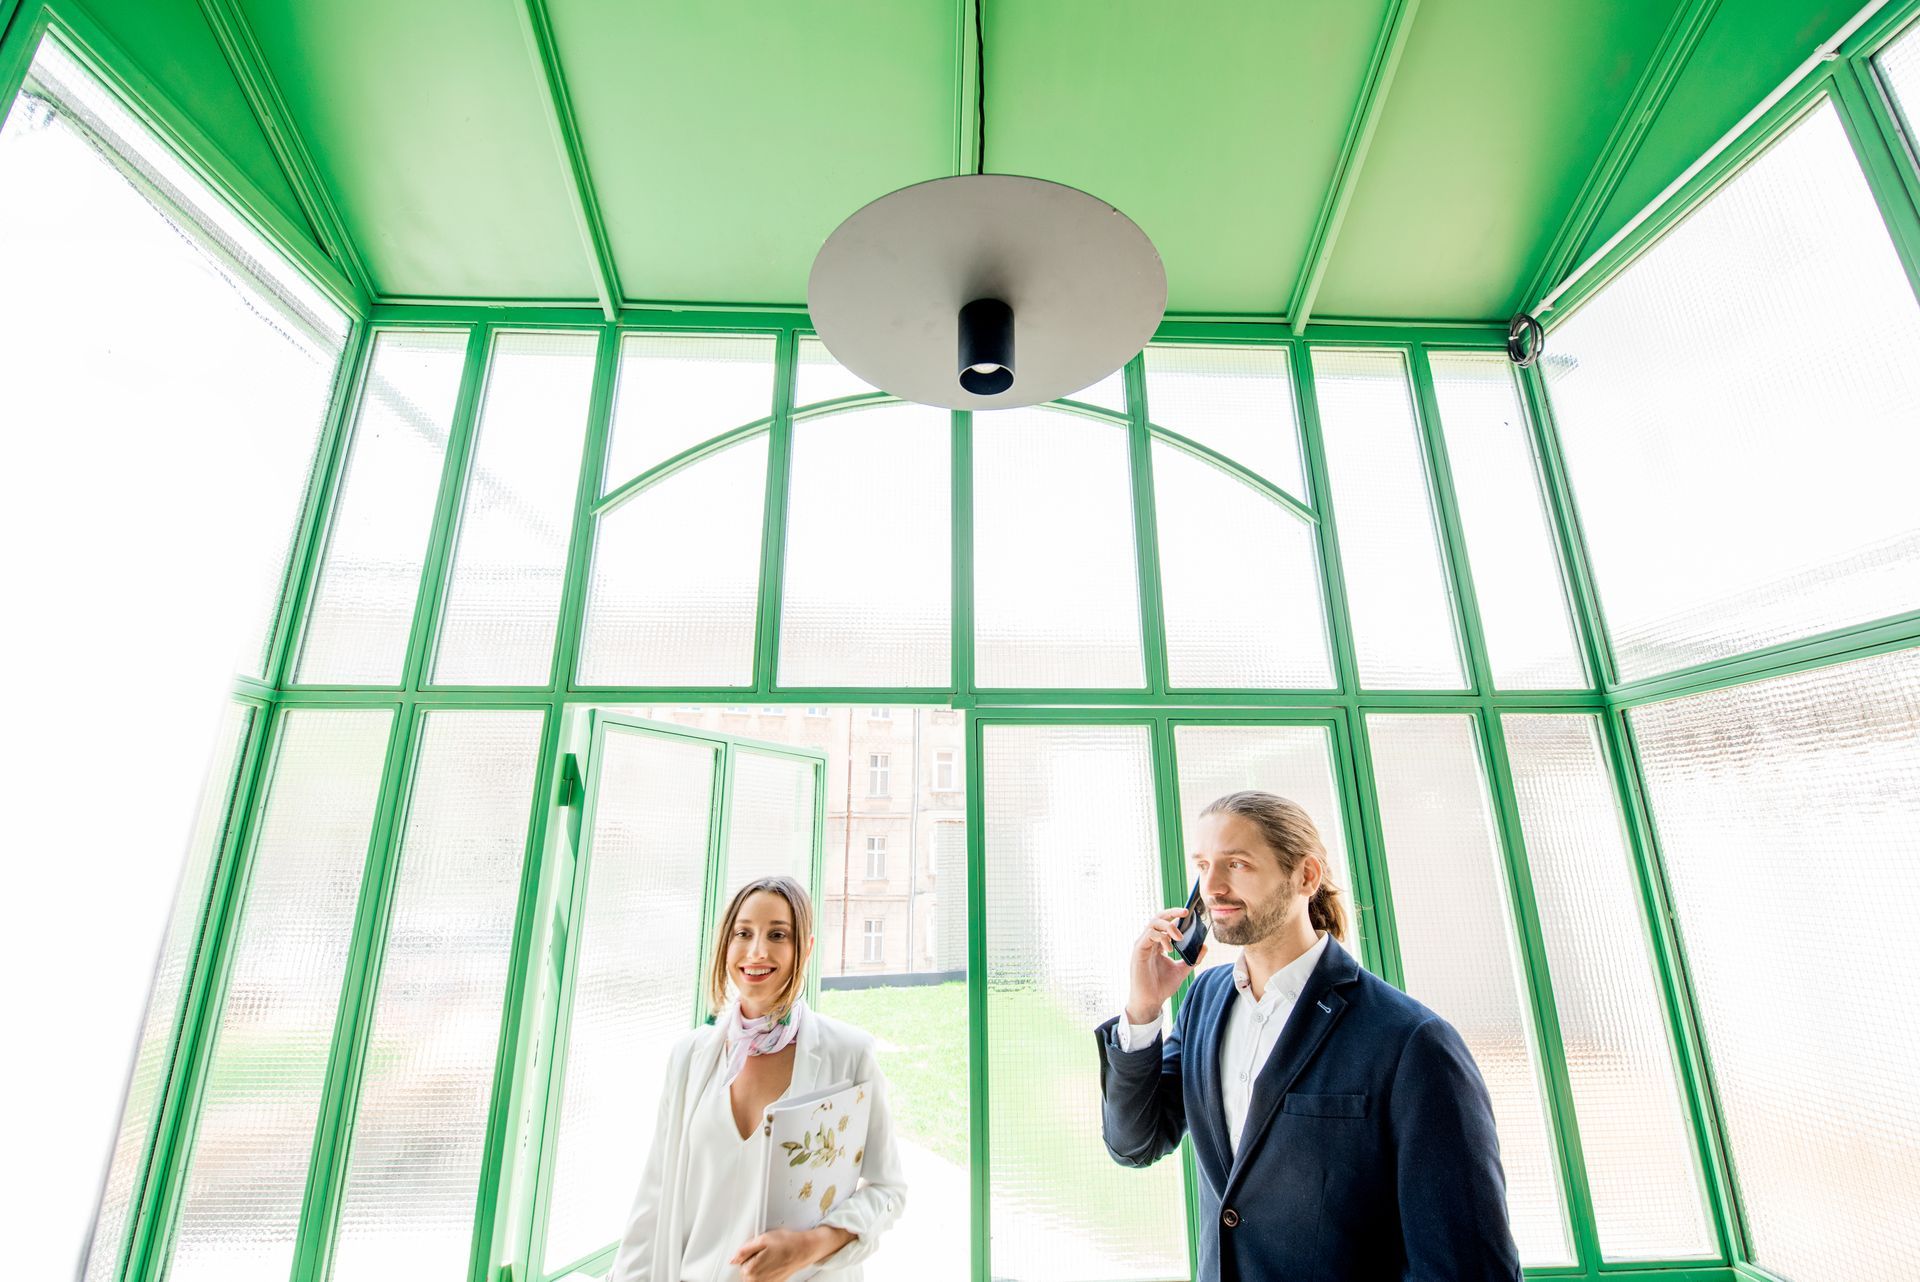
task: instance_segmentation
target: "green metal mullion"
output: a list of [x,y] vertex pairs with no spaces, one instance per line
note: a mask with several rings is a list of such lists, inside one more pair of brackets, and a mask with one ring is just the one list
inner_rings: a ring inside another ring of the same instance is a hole
[[0,0],[0,128],[4,126],[17,99],[48,23],[48,16],[41,0],[19,0],[18,6],[13,0]]
[[185,1008],[168,1095],[163,1101],[141,1203],[131,1208],[137,1216],[127,1253],[125,1277],[133,1282],[151,1282],[165,1275],[191,1163],[201,1109],[257,851],[260,826],[277,766],[287,712],[274,706],[263,713],[262,742],[248,773],[239,829],[232,838],[231,855],[217,868],[192,973],[183,994]]
[[1920,209],[1916,209],[1916,193],[1920,191],[1920,174],[1914,171],[1912,155],[1874,68],[1861,60],[1851,60],[1835,70],[1832,82],[1832,101],[1906,274],[1910,287],[1920,294]]
[[296,1244],[292,1282],[318,1282],[325,1278],[346,1177],[348,1156],[380,968],[383,962],[405,819],[419,762],[422,722],[429,710],[404,706],[396,716],[381,786],[381,800],[361,882],[350,948],[325,1076]]
[[1479,718],[1482,748],[1506,871],[1510,900],[1543,1063],[1549,1118],[1560,1159],[1577,1260],[1589,1274],[1597,1270],[1603,1258],[1562,1031],[1519,807],[1501,714],[1488,709]]
[[[827,796],[829,785],[826,755],[822,753],[813,761],[814,801],[812,821],[812,843],[809,890],[815,904],[824,903],[824,853],[826,836]],[[820,973],[817,963],[808,978],[807,994],[809,1002],[817,1006],[820,999]]]
[[1157,515],[1152,468],[1152,440],[1148,425],[1148,405],[1143,352],[1126,363],[1124,375],[1129,411],[1128,435],[1132,489],[1133,526],[1147,691],[1164,696],[1170,684],[1157,531]]
[[594,506],[603,482],[620,359],[621,333],[614,326],[601,328],[576,495],[553,662],[553,688],[557,691],[570,691],[575,683],[597,525]]
[[1416,432],[1421,436],[1446,572],[1450,574],[1456,614],[1456,639],[1464,653],[1472,692],[1489,695],[1495,688],[1487,642],[1472,572],[1468,549],[1428,355],[1417,345],[1408,353],[1416,411]]
[[1361,688],[1337,529],[1337,522],[1325,456],[1310,347],[1295,346],[1295,359],[1290,361],[1291,381],[1297,398],[1302,447],[1312,505],[1319,517],[1316,527],[1323,583],[1326,589],[1326,612],[1339,692],[1356,694]]
[[769,431],[760,568],[753,689],[760,693],[774,689],[777,681],[793,436],[792,403],[796,378],[797,336],[793,328],[784,329],[776,340],[773,414]]
[[289,566],[285,598],[276,630],[273,659],[267,670],[268,681],[283,691],[294,683],[308,614],[318,590],[335,509],[341,493],[378,340],[376,327],[363,322],[354,325],[349,341],[350,358],[343,358],[339,395],[329,408],[329,419],[322,435]]
[[1601,688],[1611,688],[1618,680],[1613,648],[1571,482],[1561,449],[1549,393],[1542,370],[1536,365],[1517,372],[1537,458],[1545,486],[1544,493],[1560,551],[1560,560],[1571,586],[1571,600],[1588,663],[1590,678]]
[[300,611],[314,586],[311,578],[318,573],[320,538],[339,472],[344,469],[345,444],[371,352],[371,327],[361,321],[353,322],[337,368],[329,405],[310,468],[291,551],[282,578],[263,671],[267,683],[279,688],[290,682],[295,638],[299,635]]
[[[1348,945],[1377,976],[1389,974],[1389,959],[1393,954],[1380,937],[1376,894],[1354,748],[1354,709],[1330,708],[1326,725],[1333,757],[1331,765],[1340,807],[1340,815],[1349,855],[1350,886],[1344,887],[1353,910],[1351,925],[1354,936]],[[1397,957],[1392,964],[1397,974]]]
[[1286,308],[1289,327],[1296,337],[1305,332],[1314,301],[1332,259],[1334,246],[1355,191],[1417,13],[1419,0],[1389,0],[1363,79],[1361,90],[1336,162],[1331,183],[1310,236],[1308,250]]
[[116,1247],[112,1278],[128,1278],[143,1215],[148,1208],[150,1191],[164,1178],[166,1163],[162,1161],[170,1116],[176,1123],[185,1111],[175,1104],[191,1074],[192,1058],[188,1050],[196,1020],[196,996],[203,994],[219,953],[222,885],[239,856],[249,819],[248,806],[264,760],[273,713],[270,703],[238,699],[252,710],[225,798],[226,816],[218,849],[214,853],[193,928],[195,943],[191,949],[178,1003],[172,1017],[163,1063],[167,1066],[129,1197],[129,1214]]
[[1380,976],[1405,991],[1406,982],[1399,944],[1383,824],[1380,813],[1375,770],[1370,751],[1370,728],[1365,713],[1356,708],[1350,714],[1351,773],[1345,781],[1353,796],[1360,823],[1351,836],[1355,866],[1364,864],[1372,898],[1374,943]]
[[1608,705],[1617,708],[1629,708],[1689,695],[1702,694],[1757,681],[1920,646],[1920,609],[1857,628],[1842,629],[1805,640],[1784,643],[1748,654],[1621,685],[1608,692]]
[[965,719],[967,786],[966,790],[968,999],[969,1017],[969,1108],[970,1130],[971,1282],[991,1282],[991,1139],[989,1122],[990,1088],[988,1069],[988,968],[986,946],[987,900],[984,797],[984,724],[976,710],[967,709]]
[[376,296],[368,271],[339,214],[339,208],[301,136],[291,112],[277,86],[239,0],[200,0],[200,7],[276,161],[298,201],[315,239],[355,291],[357,308],[364,316]]
[[[1149,726],[1155,807],[1161,859],[1162,903],[1172,907],[1185,904],[1188,893],[1184,835],[1184,812],[1180,794],[1174,726],[1165,714],[1156,714]],[[1185,1201],[1189,1276],[1199,1277],[1199,1243],[1201,1231],[1199,1178],[1190,1140],[1182,1139],[1181,1163]],[[1187,979],[1173,997],[1172,1012],[1176,1019],[1191,984],[1191,978]]]
[[544,1031],[539,1018],[538,984],[548,936],[541,910],[549,823],[557,809],[555,791],[562,781],[565,718],[557,707],[543,709],[543,724],[509,958],[476,1199],[468,1277],[487,1282],[499,1256],[519,1264],[524,1244],[513,1209],[516,1187],[524,1173],[514,1151],[517,1122],[543,1085],[537,1046]]
[[1660,42],[1609,136],[1534,277],[1515,306],[1529,307],[1575,267],[1581,248],[1587,243],[1690,59],[1720,8],[1720,0],[1685,0],[1673,16]]
[[1198,441],[1168,429],[1149,424],[1148,429],[1152,438],[1179,449],[1198,460],[1248,486],[1308,523],[1318,523],[1317,513],[1308,505],[1271,482]]
[[1737,1262],[1752,1255],[1752,1239],[1747,1227],[1717,1085],[1673,897],[1630,718],[1625,710],[1616,710],[1601,717],[1603,738],[1626,828],[1665,1003],[1665,1012],[1708,1194],[1714,1226],[1723,1258]]
[[478,430],[479,409],[490,370],[496,330],[488,326],[475,326],[469,333],[461,385],[449,431],[427,553],[423,561],[404,670],[404,688],[412,693],[428,682],[440,631],[439,616],[457,540]]
[[703,1018],[707,1003],[707,977],[705,960],[711,958],[716,943],[717,917],[721,907],[721,896],[726,893],[732,831],[732,799],[735,787],[738,752],[733,742],[718,743],[719,759],[713,786],[700,922],[696,956],[704,962],[696,971],[693,1023],[698,1024]]
[[970,411],[956,410],[951,411],[950,507],[951,679],[955,693],[954,707],[972,707],[975,701],[975,658],[972,415]]

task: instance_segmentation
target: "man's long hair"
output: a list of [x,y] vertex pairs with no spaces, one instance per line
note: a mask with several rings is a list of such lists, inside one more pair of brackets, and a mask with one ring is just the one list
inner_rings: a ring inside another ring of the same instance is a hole
[[1200,815],[1229,814],[1254,822],[1266,844],[1276,852],[1282,872],[1290,878],[1308,855],[1316,856],[1323,870],[1321,881],[1309,903],[1310,925],[1344,942],[1348,939],[1348,916],[1341,890],[1331,882],[1331,863],[1315,824],[1303,808],[1291,800],[1266,791],[1246,790],[1227,794],[1208,805]]

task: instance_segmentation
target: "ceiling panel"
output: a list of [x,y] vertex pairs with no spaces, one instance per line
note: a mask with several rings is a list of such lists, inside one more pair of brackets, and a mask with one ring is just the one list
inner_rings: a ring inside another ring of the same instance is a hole
[[813,256],[828,234],[859,206],[898,187],[953,172],[957,9],[949,3],[849,0],[834,3],[755,5],[749,21],[711,3],[610,3],[605,0],[548,0],[555,35],[625,295],[631,300],[802,304]]
[[1092,6],[1083,0],[989,1],[986,8],[987,169],[1057,180],[1084,189],[1120,208],[1151,236],[1166,263],[1171,311],[1278,314],[1286,305],[1329,184],[1385,10],[1384,0],[1312,0],[1251,4],[1220,0],[1112,0]]
[[591,300],[595,293],[591,268],[568,204],[565,172],[545,116],[539,80],[513,4],[500,0],[327,0],[242,0],[266,59],[380,295]]
[[1314,310],[1315,317],[1499,320],[1510,314],[1568,213],[1678,5],[1669,0],[1423,0]]

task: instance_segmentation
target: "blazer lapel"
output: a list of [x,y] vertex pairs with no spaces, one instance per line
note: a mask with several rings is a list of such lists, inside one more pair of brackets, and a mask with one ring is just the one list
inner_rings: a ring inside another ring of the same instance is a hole
[[824,1053],[821,1046],[820,1029],[816,1019],[809,1010],[794,1039],[795,1055],[791,1080],[787,1094],[794,1097],[802,1096],[821,1087]]
[[1189,1130],[1194,1138],[1197,1160],[1224,1174],[1231,1166],[1232,1152],[1224,1118],[1222,1086],[1219,1070],[1219,1048],[1223,1030],[1232,1004],[1239,995],[1230,980],[1224,984],[1214,980],[1216,992],[1200,993],[1198,981],[1189,990],[1188,999],[1201,1002],[1190,1025],[1195,1041],[1186,1056],[1185,1071],[1197,1072],[1200,1089],[1193,1097],[1204,1103],[1199,1117],[1188,1117]]
[[1286,1092],[1316,1054],[1346,1008],[1346,1000],[1337,990],[1358,980],[1358,964],[1336,940],[1330,940],[1295,1005],[1267,1061],[1256,1078],[1241,1139],[1224,1192],[1229,1192],[1240,1178]]

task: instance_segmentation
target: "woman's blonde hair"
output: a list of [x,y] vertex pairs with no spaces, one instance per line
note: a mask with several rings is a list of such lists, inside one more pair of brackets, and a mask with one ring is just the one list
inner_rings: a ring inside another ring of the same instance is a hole
[[1225,795],[1208,805],[1200,815],[1229,814],[1250,820],[1258,828],[1264,841],[1276,852],[1282,872],[1290,878],[1308,854],[1320,860],[1322,879],[1309,903],[1309,920],[1312,926],[1343,942],[1348,939],[1348,917],[1340,889],[1331,881],[1331,863],[1315,824],[1302,807],[1290,800],[1268,791],[1246,790]]
[[770,1010],[776,1021],[783,1020],[802,995],[813,941],[813,910],[807,890],[796,880],[787,876],[767,876],[750,881],[736,890],[723,915],[715,939],[708,974],[708,999],[712,1011],[717,1014],[729,1001],[729,981],[727,963],[728,945],[744,903],[753,893],[768,892],[785,898],[790,910],[795,947],[795,964],[773,1000]]

